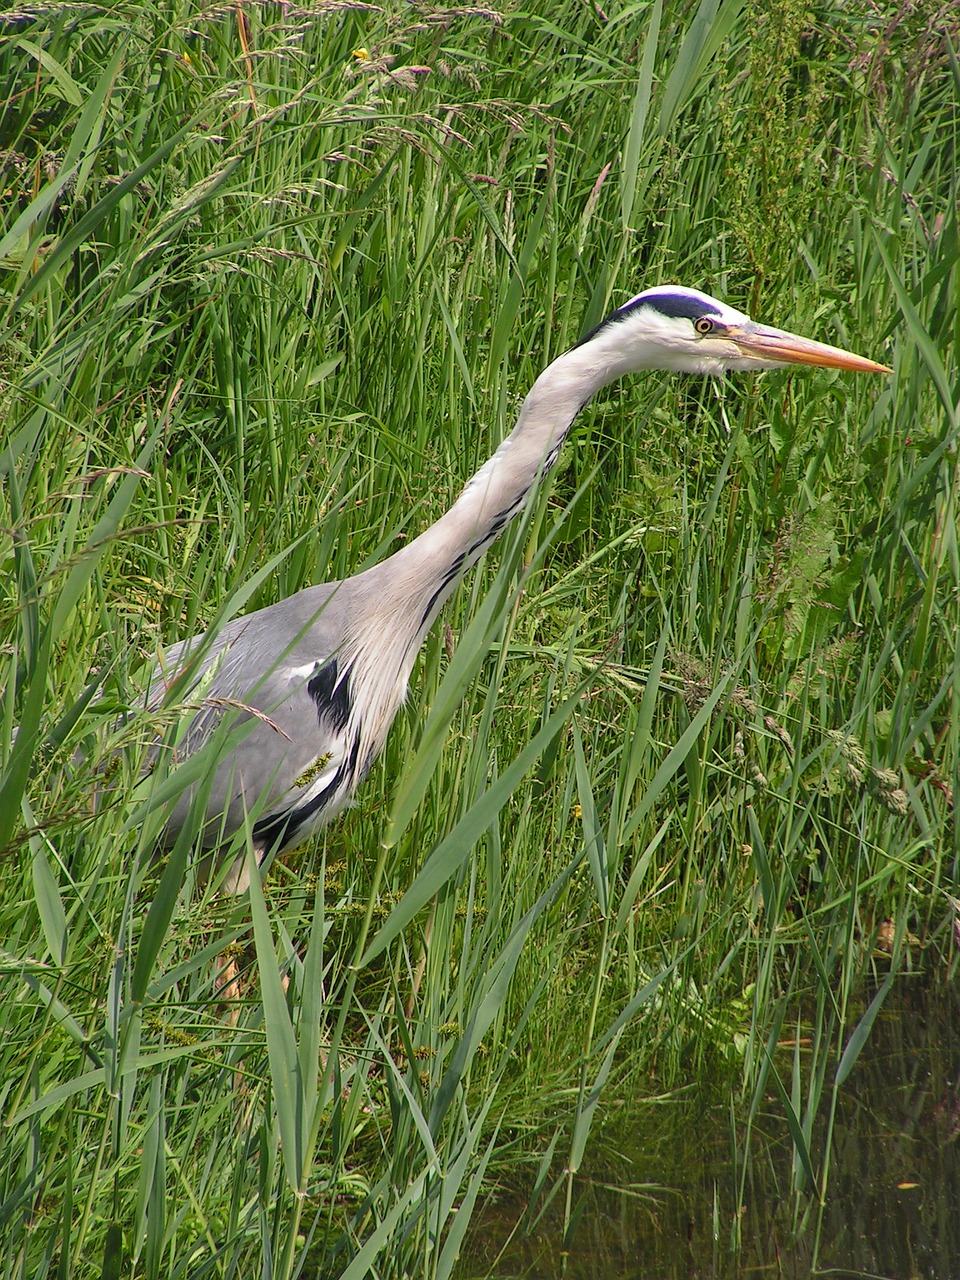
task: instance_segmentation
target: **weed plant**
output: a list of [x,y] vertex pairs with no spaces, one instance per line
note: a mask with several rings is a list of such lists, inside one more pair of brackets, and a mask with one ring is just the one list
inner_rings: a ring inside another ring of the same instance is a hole
[[[64,6],[39,0],[0,18],[2,425],[0,464],[0,929],[1,1277],[450,1277],[480,1193],[506,1176],[527,1185],[532,1217],[560,1196],[571,1229],[578,1169],[609,1087],[622,1097],[710,1077],[736,1098],[741,1162],[760,1113],[792,1136],[796,1229],[829,1197],[830,1143],[816,1143],[894,978],[906,966],[956,978],[960,573],[958,542],[958,22],[941,6],[699,0],[546,9],[118,1]],[[237,901],[199,883],[187,834],[164,863],[154,857],[164,812],[186,774],[143,774],[147,748],[187,715],[174,688],[161,710],[146,710],[143,693],[163,645],[311,584],[352,574],[437,517],[505,433],[537,372],[612,306],[665,279],[703,287],[763,319],[889,362],[890,379],[778,372],[716,384],[647,375],[608,391],[582,415],[545,492],[460,591],[424,649],[408,706],[353,811]],[[218,956],[256,957],[229,1020],[218,995]]]

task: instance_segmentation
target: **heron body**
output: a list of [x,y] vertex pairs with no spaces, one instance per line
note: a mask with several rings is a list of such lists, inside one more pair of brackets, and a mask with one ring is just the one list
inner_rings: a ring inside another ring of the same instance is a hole
[[[885,373],[885,367],[845,351],[751,322],[745,315],[698,291],[678,286],[662,286],[640,293],[547,367],[526,396],[515,428],[467,484],[451,508],[422,534],[379,564],[346,580],[311,587],[224,626],[211,640],[202,635],[170,647],[150,690],[150,703],[156,706],[172,679],[182,673],[202,691],[201,705],[177,748],[178,758],[188,757],[209,741],[228,711],[241,727],[213,765],[200,799],[196,783],[183,791],[166,824],[164,842],[172,845],[194,803],[203,803],[202,848],[215,850],[253,815],[253,836],[260,859],[301,843],[346,806],[377,756],[405,694],[416,655],[437,614],[459,581],[525,504],[537,482],[555,462],[575,416],[602,387],[629,373],[650,369],[710,375],[796,363]],[[228,880],[234,889],[245,887],[240,863]]]

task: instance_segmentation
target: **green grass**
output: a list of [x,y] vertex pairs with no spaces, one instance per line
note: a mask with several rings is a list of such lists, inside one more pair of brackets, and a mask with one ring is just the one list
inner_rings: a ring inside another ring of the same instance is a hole
[[[534,1206],[565,1200],[570,1227],[577,1169],[612,1081],[624,1097],[718,1075],[734,1098],[741,1169],[761,1100],[773,1094],[793,1143],[796,1203],[829,1198],[830,1145],[814,1138],[839,1096],[888,984],[904,966],[955,979],[960,593],[957,515],[960,72],[956,23],[916,11],[887,26],[869,5],[664,4],[521,11],[116,4],[30,7],[0,24],[1,561],[0,718],[2,1277],[450,1276],[477,1197],[503,1177],[522,1180]],[[611,389],[582,415],[542,498],[460,591],[426,645],[404,712],[355,809],[240,902],[197,885],[187,840],[158,865],[165,781],[140,773],[154,735],[177,730],[177,705],[148,714],[142,694],[160,645],[311,584],[353,573],[438,516],[505,433],[537,372],[612,306],[662,279],[701,286],[769,321],[889,362],[890,379],[778,372],[716,386],[648,375]],[[216,996],[215,959],[232,942],[257,959],[231,1026]]]

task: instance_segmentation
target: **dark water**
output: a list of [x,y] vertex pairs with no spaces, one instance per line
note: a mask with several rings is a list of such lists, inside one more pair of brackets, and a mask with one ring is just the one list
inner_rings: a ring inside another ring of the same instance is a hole
[[562,1193],[530,1231],[515,1230],[526,1210],[525,1197],[501,1193],[477,1213],[457,1280],[566,1277],[570,1280],[689,1280],[693,1278],[842,1276],[888,1277],[892,1280],[960,1280],[960,989],[907,978],[888,998],[856,1067],[842,1088],[828,1152],[826,1119],[830,1092],[827,1087],[812,1151],[820,1177],[829,1154],[824,1201],[791,1190],[792,1149],[782,1109],[772,1097],[749,1139],[730,1106],[691,1091],[671,1102],[642,1103],[633,1124],[613,1116],[598,1135],[596,1162],[579,1177],[575,1200],[577,1218],[569,1252],[564,1254]]

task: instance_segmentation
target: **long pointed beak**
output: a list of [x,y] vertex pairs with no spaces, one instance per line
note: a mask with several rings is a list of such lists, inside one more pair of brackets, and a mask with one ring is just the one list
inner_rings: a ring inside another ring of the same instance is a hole
[[842,349],[798,336],[785,331],[751,322],[729,326],[723,334],[724,338],[735,343],[746,356],[778,364],[797,364],[878,373],[891,373],[890,368]]

